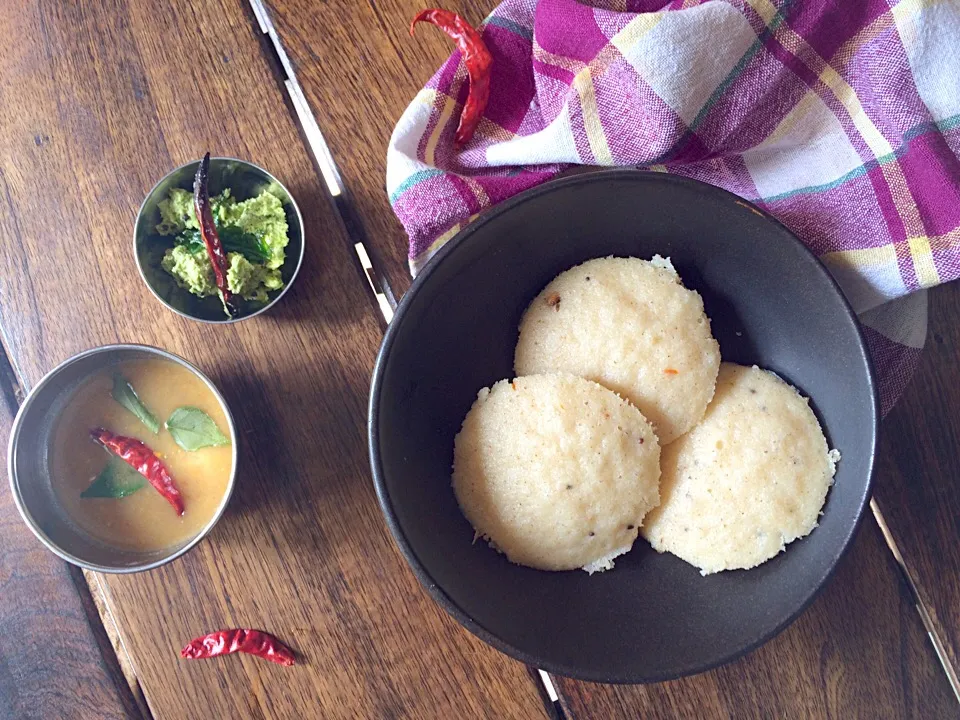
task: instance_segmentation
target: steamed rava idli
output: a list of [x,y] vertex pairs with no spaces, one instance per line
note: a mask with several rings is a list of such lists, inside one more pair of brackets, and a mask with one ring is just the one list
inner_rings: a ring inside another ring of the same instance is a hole
[[712,396],[720,360],[719,347],[710,330],[700,294],[684,288],[670,261],[656,256],[651,262],[633,258],[603,258],[591,260],[562,273],[544,288],[523,314],[515,357],[516,375],[563,372],[594,380],[631,401],[653,425],[661,444],[668,444],[695,425],[702,416]]
[[455,440],[453,486],[459,505],[477,533],[514,563],[545,570],[567,570],[581,567],[589,572],[612,568],[612,558],[631,549],[644,516],[658,503],[660,447],[653,430],[640,411],[608,389],[585,379],[564,375],[543,375],[504,380],[480,391]]
[[670,552],[699,568],[704,575],[724,570],[753,568],[780,553],[787,544],[812,532],[833,479],[839,452],[828,450],[826,439],[806,399],[772,372],[726,363],[721,364],[715,394],[701,422],[693,430],[662,451],[661,505],[649,514],[642,533],[659,552]]

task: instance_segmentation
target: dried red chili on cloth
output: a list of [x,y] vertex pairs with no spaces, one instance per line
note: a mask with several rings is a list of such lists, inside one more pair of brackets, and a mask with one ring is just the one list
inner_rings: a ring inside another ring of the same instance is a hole
[[200,232],[214,271],[215,282],[218,289],[227,314],[231,317],[236,317],[238,310],[228,286],[227,273],[227,258],[216,228],[210,204],[208,181],[210,155],[207,151],[198,168],[194,184],[194,205],[200,228]]
[[459,147],[470,141],[486,107],[489,97],[493,58],[482,38],[481,34],[458,15],[444,9],[428,9],[420,12],[412,21],[409,29],[412,37],[416,23],[423,21],[437,26],[455,41],[464,59],[469,78],[469,90],[455,135],[455,146]]
[[195,639],[180,651],[181,658],[192,659],[202,659],[240,652],[254,655],[284,666],[295,665],[295,656],[292,650],[273,635],[254,629],[227,629],[213,632]]
[[184,515],[184,503],[182,497],[165,465],[147,445],[136,439],[114,434],[102,428],[97,428],[90,431],[92,439],[116,456],[123,460],[145,478],[174,508],[178,515]]

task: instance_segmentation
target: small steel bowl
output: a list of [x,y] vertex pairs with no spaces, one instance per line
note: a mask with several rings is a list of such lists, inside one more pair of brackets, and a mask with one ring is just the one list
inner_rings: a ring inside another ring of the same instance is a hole
[[168,196],[170,189],[179,188],[192,192],[194,180],[200,159],[176,168],[159,181],[147,195],[138,213],[134,234],[134,254],[140,275],[152,293],[168,308],[185,317],[206,323],[230,323],[256,316],[274,306],[289,289],[298,273],[304,256],[304,234],[302,217],[299,208],[286,187],[267,171],[252,163],[234,158],[216,157],[210,159],[209,190],[211,197],[228,187],[237,200],[246,200],[269,188],[283,203],[288,225],[289,243],[286,248],[286,259],[280,271],[284,284],[280,290],[269,293],[269,302],[261,303],[239,299],[239,313],[234,319],[227,316],[218,296],[200,298],[179,286],[174,278],[160,267],[165,250],[173,246],[172,237],[161,235],[155,230],[160,218],[158,204]]
[[[213,383],[197,368],[183,359],[166,351],[143,345],[117,344],[90,349],[67,360],[52,370],[37,384],[19,410],[11,433],[8,454],[8,467],[13,497],[24,520],[36,536],[53,552],[68,562],[97,572],[130,573],[156,568],[184,554],[209,533],[224,512],[233,491],[237,465],[237,436],[233,417],[224,399]],[[135,551],[116,547],[93,537],[77,525],[62,508],[52,484],[49,453],[57,418],[80,385],[95,373],[119,362],[150,358],[167,360],[186,368],[203,381],[219,402],[227,421],[232,452],[231,471],[224,497],[211,520],[196,534],[178,545],[155,551]]]

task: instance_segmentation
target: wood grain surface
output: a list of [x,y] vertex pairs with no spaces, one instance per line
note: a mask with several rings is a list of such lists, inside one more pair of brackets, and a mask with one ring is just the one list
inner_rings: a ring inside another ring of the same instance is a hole
[[[376,314],[258,45],[245,7],[229,0],[201,5],[136,0],[101,6],[40,3],[28,10],[0,7],[0,25],[10,37],[35,37],[35,42],[0,47],[0,237],[0,322],[5,346],[26,385],[73,352],[104,342],[135,341],[160,345],[199,363],[222,388],[236,415],[241,437],[241,472],[231,509],[210,538],[180,561],[148,574],[104,578],[111,604],[156,717],[191,717],[199,706],[222,717],[537,717],[546,714],[528,670],[484,646],[441,613],[418,587],[387,536],[370,484],[363,439],[367,382],[381,331]],[[612,687],[554,678],[571,717],[952,717],[957,708],[875,526],[867,522],[829,589],[786,633],[740,662],[698,677],[648,687]],[[298,199],[308,227],[307,256],[300,279],[276,312],[232,327],[200,327],[161,309],[140,282],[130,257],[132,219],[144,194],[163,172],[208,150],[248,158],[278,174]],[[404,236],[382,192],[386,141],[399,114],[450,49],[440,32],[406,36],[406,22],[421,7],[404,2],[320,5],[299,0],[273,4],[274,18],[375,246],[374,251],[398,294],[407,287]],[[956,651],[958,636],[958,471],[955,363],[960,342],[955,327],[940,327],[935,313],[931,349],[940,337],[939,361],[927,359],[910,398],[888,421],[913,442],[887,441],[877,494],[921,587]],[[222,625],[261,625],[291,640],[306,662],[288,671],[245,657],[189,664],[177,660],[176,650],[194,634]],[[92,678],[81,697],[108,716],[112,705],[100,700],[96,656],[79,662],[72,678]],[[21,526],[17,541],[66,572]],[[34,696],[12,694],[0,667],[0,706]],[[933,299],[957,313],[960,301],[953,288]],[[469,21],[480,21],[488,8],[460,6]],[[0,534],[8,531],[4,507],[0,501]],[[933,406],[927,425],[915,415]],[[44,689],[52,703],[63,688]]]
[[[79,570],[72,568],[47,551],[28,531],[21,518],[8,488],[4,486],[0,491],[0,625],[5,629],[0,648],[0,718],[44,720],[55,717],[67,720],[140,718],[141,714],[120,669]],[[0,357],[0,438],[8,438],[17,404],[12,385],[13,377],[4,359]]]
[[930,290],[927,345],[918,370],[904,397],[884,421],[879,469],[875,487],[875,498],[901,551],[922,601],[928,610],[954,669],[960,673],[960,282]]
[[[87,347],[117,341],[157,344],[198,363],[222,389],[236,416],[241,454],[236,492],[226,514],[209,538],[183,558],[159,570],[132,576],[104,576],[108,602],[135,665],[151,710],[158,718],[211,717],[544,717],[544,703],[526,668],[485,646],[454,623],[419,588],[388,535],[371,487],[365,445],[366,399],[372,362],[382,334],[378,318],[257,40],[250,9],[238,2],[119,0],[114,2],[2,4],[0,22],[4,37],[27,39],[0,45],[0,318],[5,346],[25,387],[33,385],[52,365]],[[305,263],[295,286],[272,313],[231,326],[198,325],[164,310],[141,283],[132,260],[132,225],[142,197],[166,171],[209,150],[261,163],[287,184],[303,210],[307,231]],[[194,635],[225,626],[253,626],[272,631],[295,646],[302,663],[286,669],[244,655],[199,662],[180,661],[177,651]],[[65,693],[84,675],[63,661],[64,680],[48,692]],[[25,552],[46,553],[23,527],[19,537]],[[17,601],[41,604],[44,596]]]

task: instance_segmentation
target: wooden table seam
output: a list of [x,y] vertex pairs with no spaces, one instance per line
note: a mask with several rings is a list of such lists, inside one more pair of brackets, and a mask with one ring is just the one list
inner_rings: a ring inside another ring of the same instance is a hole
[[960,679],[957,667],[948,646],[942,637],[938,626],[931,616],[931,608],[918,589],[915,574],[908,566],[875,498],[871,497],[869,506],[871,511],[871,516],[879,528],[888,549],[901,573],[905,587],[911,596],[931,644],[945,674],[959,705],[960,703]]
[[284,77],[282,82],[293,106],[293,118],[298,125],[339,218],[348,239],[352,241],[367,282],[385,322],[389,323],[398,304],[398,300],[376,248],[367,240],[367,233],[332,151],[324,136],[318,120],[307,99],[294,67],[274,25],[269,10],[261,0],[248,0],[261,31],[276,57]]

